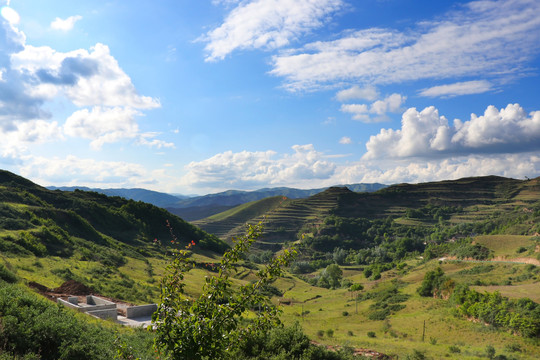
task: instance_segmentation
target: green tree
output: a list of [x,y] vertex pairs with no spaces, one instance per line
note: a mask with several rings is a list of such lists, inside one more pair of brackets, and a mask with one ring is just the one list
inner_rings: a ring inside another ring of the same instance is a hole
[[319,281],[320,285],[327,285],[333,289],[334,289],[340,286],[343,272],[340,267],[336,264],[331,264],[326,267],[322,272]]
[[[261,233],[263,225],[259,224],[254,226],[249,225],[246,235],[234,240],[234,246],[224,254],[219,264],[217,275],[206,278],[200,296],[191,300],[185,293],[184,275],[195,265],[189,257],[192,244],[183,249],[174,251],[172,261],[167,268],[167,272],[162,281],[161,302],[153,316],[153,325],[156,329],[155,347],[168,355],[172,359],[223,359],[226,351],[231,351],[240,346],[242,340],[250,337],[259,332],[267,330],[279,324],[279,309],[270,303],[260,290],[282,274],[283,267],[287,266],[296,254],[295,250],[286,250],[279,256],[274,258],[262,269],[256,272],[258,281],[235,287],[230,278],[238,262]],[[255,314],[247,322],[246,315],[253,309]],[[173,243],[177,240],[173,237]]]

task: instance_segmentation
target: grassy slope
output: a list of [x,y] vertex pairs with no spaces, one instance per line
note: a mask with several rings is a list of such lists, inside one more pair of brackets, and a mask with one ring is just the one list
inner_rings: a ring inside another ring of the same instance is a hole
[[[362,273],[352,267],[345,271],[346,277],[357,283],[363,283],[366,289],[364,292],[383,288],[388,285],[391,279],[398,279],[406,284],[401,291],[412,296],[405,302],[406,308],[389,317],[387,321],[373,321],[366,318],[373,300],[359,301],[357,314],[355,303],[346,289],[328,290],[310,286],[301,280],[295,278],[283,279],[276,283],[280,289],[285,290],[284,297],[292,302],[284,307],[284,319],[288,324],[299,320],[308,335],[319,342],[329,344],[347,344],[354,347],[369,348],[388,354],[410,354],[414,349],[425,351],[427,355],[436,358],[451,357],[473,359],[483,354],[487,345],[495,346],[498,354],[502,353],[522,359],[537,359],[540,355],[540,344],[504,332],[492,330],[487,326],[455,317],[451,313],[452,308],[446,300],[427,298],[421,298],[416,292],[426,272],[440,266],[436,259],[424,264],[419,260],[410,260],[408,270],[401,273],[393,269],[383,274],[383,278],[377,281],[366,280]],[[475,283],[478,279],[488,285],[473,287],[481,292],[498,290],[504,295],[512,298],[529,297],[536,301],[540,300],[540,269],[535,271],[534,278],[524,279],[507,286],[491,286],[490,283],[500,283],[530,272],[524,264],[490,263],[494,268],[487,273],[465,275],[463,271],[479,265],[478,263],[450,261],[440,264],[445,273],[458,282]],[[524,352],[511,354],[504,346],[518,344]],[[499,237],[482,236],[484,243],[498,244]],[[325,333],[321,338],[317,333],[333,329],[335,333],[331,339]],[[449,346],[458,346],[461,350],[460,355],[450,353]],[[521,243],[507,247],[508,254],[514,253]],[[423,321],[426,321],[426,341],[422,342]],[[375,331],[376,338],[367,337],[370,331]],[[302,311],[309,312],[302,317]],[[343,315],[346,310],[348,316]]]
[[171,235],[166,225],[169,221],[180,247],[193,240],[198,244],[193,249],[202,262],[215,251],[221,252],[228,247],[216,237],[208,234],[164,210],[145,203],[130,201],[117,197],[109,197],[93,192],[76,191],[72,192],[50,191],[25,179],[5,171],[0,171],[0,260],[21,278],[39,283],[53,289],[68,279],[76,279],[105,295],[135,302],[156,301],[159,295],[158,281],[164,269],[166,248],[170,245]]
[[[409,354],[415,349],[424,351],[433,358],[478,358],[488,345],[493,345],[497,352],[523,359],[534,359],[540,357],[539,344],[507,333],[494,331],[484,325],[451,316],[451,309],[444,300],[419,297],[416,293],[426,271],[438,266],[437,260],[426,263],[414,259],[407,262],[409,266],[404,273],[393,270],[383,273],[382,280],[372,281],[366,279],[358,267],[345,267],[345,277],[363,284],[368,292],[386,287],[391,279],[398,279],[405,283],[401,291],[412,296],[405,302],[406,308],[389,317],[388,322],[367,320],[367,314],[373,300],[358,302],[358,313],[347,289],[329,290],[312,286],[293,276],[279,280],[274,284],[285,293],[283,297],[292,304],[283,306],[283,319],[285,323],[300,321],[307,334],[318,342],[369,348],[388,354]],[[402,215],[407,206],[420,206],[428,201],[458,202],[468,210],[458,218],[451,218],[453,222],[470,221],[477,217],[489,218],[494,212],[525,205],[538,200],[538,182],[507,181],[496,178],[487,185],[475,188],[479,201],[475,203],[470,197],[475,180],[458,181],[454,190],[461,187],[465,193],[441,191],[438,184],[427,185],[417,191],[404,185],[409,190],[397,193],[400,200],[392,205],[386,193],[351,195],[340,190],[311,198],[309,202],[274,199],[273,212],[267,214],[267,226],[294,222],[298,225],[306,221],[316,222],[339,205],[339,210],[345,215],[346,207],[367,205],[350,216],[369,213],[373,216]],[[531,274],[530,267],[524,264],[494,263],[489,272],[478,274],[463,274],[463,270],[472,269],[480,264],[450,261],[440,264],[445,272],[456,281],[474,283],[480,281],[484,284],[474,287],[480,291],[498,290],[505,296],[518,297],[527,296],[538,301],[540,297],[539,274]],[[21,278],[40,282],[49,287],[57,286],[64,280],[50,270],[69,268],[75,275],[86,277],[88,282],[97,281],[89,273],[103,267],[99,262],[80,260],[76,255],[68,258],[53,256],[39,257],[29,254],[22,256],[2,256],[1,260]],[[112,284],[132,279],[131,291],[141,294],[138,301],[157,300],[157,281],[163,273],[165,261],[162,257],[147,257],[147,261],[127,255],[127,262],[111,274],[101,275]],[[520,247],[528,248],[519,257],[537,257],[534,239],[522,236],[479,236],[475,240],[490,248],[499,256],[515,258]],[[196,269],[186,279],[188,293],[196,295],[209,271]],[[217,262],[216,256],[205,251],[194,255],[200,262]],[[245,269],[239,272],[237,282],[241,283],[252,279],[252,271]],[[511,354],[503,348],[510,344],[518,344],[524,352]],[[221,221],[250,209],[252,204],[222,216]],[[34,205],[11,202],[9,206],[23,211]],[[319,330],[334,330],[334,337],[318,336]],[[450,354],[448,348],[452,345],[461,348],[461,354]],[[425,342],[420,341],[424,319],[427,327]],[[16,234],[18,230],[2,230],[0,236]],[[376,338],[367,337],[369,331],[375,331]],[[367,199],[375,200],[374,204],[368,205]],[[122,298],[128,298],[124,288]],[[349,316],[342,315],[345,310]],[[23,195],[34,201],[31,196]]]
[[[275,202],[256,202],[245,204],[221,214],[197,221],[195,224],[227,241],[233,236],[242,232],[244,222],[257,222],[265,218],[265,235],[260,244],[262,248],[279,249],[281,244],[296,241],[299,229],[306,224],[313,225],[322,222],[325,217],[331,213],[343,217],[362,217],[370,219],[392,216],[399,223],[413,226],[427,223],[418,220],[405,218],[406,209],[417,209],[427,205],[462,207],[462,212],[453,215],[448,223],[455,224],[487,220],[503,212],[510,211],[517,206],[525,207],[539,200],[540,179],[524,181],[493,176],[468,178],[458,180],[419,184],[404,184],[396,185],[371,193],[355,193],[343,188],[333,188],[306,199],[288,200],[276,206]],[[523,226],[522,232],[526,233],[529,228]],[[242,217],[236,217],[236,213],[241,213]]]

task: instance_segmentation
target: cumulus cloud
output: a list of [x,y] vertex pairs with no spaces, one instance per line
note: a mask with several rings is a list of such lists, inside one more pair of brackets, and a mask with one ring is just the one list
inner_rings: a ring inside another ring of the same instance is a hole
[[20,17],[18,13],[13,9],[8,6],[3,6],[0,10],[0,15],[7,21],[12,24],[18,24],[20,20]]
[[3,18],[0,18],[0,67],[2,70],[2,81],[0,81],[0,130],[16,130],[18,121],[25,121],[34,119],[46,119],[50,117],[50,114],[42,108],[44,101],[44,97],[28,93],[26,83],[29,79],[27,75],[11,68],[11,54],[24,50],[25,35]]
[[458,156],[452,157],[442,160],[415,161],[410,159],[399,161],[379,161],[375,163],[362,161],[358,163],[340,167],[333,178],[339,183],[381,183],[385,184],[408,183],[449,180],[467,177],[495,175],[521,179],[528,177],[535,177],[540,175],[540,156],[534,153],[488,155]]
[[356,85],[347,89],[341,90],[336,95],[336,99],[341,102],[345,102],[351,100],[365,100],[372,101],[376,100],[379,96],[377,89],[373,86],[368,85],[368,86],[361,88]]
[[275,159],[276,152],[272,151],[251,152],[245,151],[234,153],[230,151],[218,154],[208,159],[198,162],[193,162],[186,166],[187,173],[182,179],[183,184],[204,188],[218,188],[222,189],[239,188],[253,188],[270,184],[274,186],[280,186],[294,184],[311,183],[332,177],[337,165],[327,160],[323,154],[315,150],[312,144],[306,145],[296,145],[292,147],[294,154],[285,154]]
[[540,149],[540,111],[535,111],[527,114],[519,104],[511,104],[500,110],[490,105],[480,117],[472,113],[470,120],[464,122],[458,119],[454,120],[452,127],[444,116],[440,116],[438,110],[434,107],[428,107],[419,112],[416,108],[409,108],[402,116],[401,129],[383,129],[376,135],[371,136],[366,145],[367,151],[362,158],[367,159],[421,157],[425,158],[447,156],[459,154],[504,153],[533,151]]
[[62,19],[58,17],[56,17],[54,21],[51,22],[50,27],[55,30],[65,31],[69,31],[72,30],[76,22],[82,19],[82,16],[78,15],[74,15],[76,16],[71,16],[65,19]]
[[345,136],[343,137],[339,140],[340,145],[341,144],[345,144],[343,145],[350,144],[352,143],[352,139],[349,137]]
[[388,118],[386,114],[389,113],[397,113],[401,111],[401,106],[406,101],[406,97],[396,93],[394,93],[381,100],[374,101],[369,107],[367,104],[342,104],[340,109],[342,112],[351,113],[354,120],[358,120],[364,122],[377,122],[386,121]]
[[25,153],[29,144],[40,144],[63,139],[62,129],[57,122],[50,122],[42,120],[32,120],[28,121],[14,122],[9,129],[0,129],[0,137],[2,140],[0,143],[0,156],[8,158],[20,158],[23,153]]
[[[223,23],[218,27],[210,31],[199,39],[208,43],[205,48],[208,53],[206,60],[211,61],[222,60],[229,54],[238,49],[273,49],[282,47],[287,45],[299,36],[323,25],[329,16],[343,6],[343,0],[255,0],[241,2],[229,13]],[[236,2],[224,0],[219,2],[230,4]]]
[[374,161],[363,159],[356,162],[339,163],[330,156],[326,156],[319,152],[311,145],[293,146],[294,154],[278,154],[273,151],[249,152],[245,151],[237,153],[225,152],[199,162],[193,162],[187,166],[188,173],[181,180],[182,184],[193,189],[204,189],[212,192],[221,191],[233,188],[252,189],[270,185],[275,186],[289,186],[309,188],[323,187],[339,184],[364,183],[378,183],[391,184],[407,182],[412,183],[463,178],[462,177],[496,175],[517,178],[540,176],[540,156],[535,152],[512,154],[477,154],[468,156],[458,155],[450,155],[443,159],[417,159],[413,158],[393,159],[385,158]]
[[97,150],[107,143],[114,143],[124,139],[136,139],[138,144],[158,148],[174,148],[174,144],[155,139],[158,134],[154,133],[140,133],[136,118],[140,113],[135,109],[128,107],[116,107],[112,108],[104,107],[93,107],[91,110],[87,109],[78,110],[67,119],[64,128],[65,133],[70,136],[91,139],[91,147]]
[[516,0],[490,1],[486,0],[464,4],[461,10],[447,13],[444,20],[420,23],[416,28],[404,33],[389,29],[376,28],[346,31],[339,40],[311,43],[301,48],[274,56],[272,74],[285,78],[285,87],[292,91],[311,89],[348,82],[386,84],[422,79],[442,79],[460,76],[475,76],[479,73],[495,78],[518,74],[526,70],[525,66],[540,50],[540,3],[534,0]]
[[44,84],[55,85],[57,92],[61,92],[77,106],[127,106],[139,109],[149,109],[159,107],[159,101],[150,97],[139,95],[129,76],[121,69],[116,59],[111,55],[108,46],[98,43],[88,51],[84,49],[63,53],[46,46],[36,47],[29,45],[25,46],[24,50],[11,56],[14,70],[34,76],[34,83],[28,85]]
[[63,158],[29,157],[25,158],[25,164],[20,167],[20,174],[44,186],[60,184],[96,187],[126,187],[147,186],[157,183],[158,179],[154,178],[154,173],[145,169],[142,165],[133,163],[113,161],[99,161],[94,159],[82,158],[71,155]]
[[[142,111],[161,106],[158,100],[138,93],[130,78],[121,68],[107,46],[99,43],[89,50],[81,49],[68,52],[59,52],[47,46],[37,46],[27,45],[25,35],[8,22],[2,21],[0,29],[0,67],[1,71],[0,92],[0,132],[12,134],[10,144],[15,149],[23,149],[32,141],[39,143],[42,139],[38,136],[14,136],[24,129],[30,134],[36,134],[25,122],[50,135],[51,128],[61,133],[57,120],[45,125],[55,115],[45,110],[47,102],[58,99],[66,99],[78,108],[66,121],[63,127],[65,135],[89,139],[92,148],[99,149],[103,144],[116,142],[125,139],[133,139],[136,144],[158,148],[175,147],[171,144],[154,138],[159,134],[151,133],[141,133],[137,123],[137,118],[143,115]],[[61,140],[62,136],[49,136],[49,139]],[[19,146],[13,141],[20,141]]]
[[111,108],[94,107],[90,110],[86,109],[79,110],[72,114],[66,121],[64,128],[67,135],[74,137],[78,137],[92,139],[91,146],[95,149],[99,149],[104,143],[113,143],[125,138],[133,138],[137,136],[139,129],[134,117],[139,113],[131,108],[123,108],[119,107]]
[[436,86],[424,89],[419,92],[420,95],[428,97],[452,97],[464,95],[477,94],[484,93],[493,90],[493,85],[491,82],[484,80],[480,80],[476,81],[458,82],[456,83]]

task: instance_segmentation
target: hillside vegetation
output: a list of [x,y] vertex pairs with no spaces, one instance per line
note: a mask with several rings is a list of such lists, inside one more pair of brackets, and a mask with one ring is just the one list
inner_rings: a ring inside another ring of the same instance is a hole
[[[4,262],[23,277],[50,287],[59,286],[61,282],[70,279],[78,280],[107,295],[120,297],[139,302],[155,298],[159,290],[154,277],[154,265],[158,266],[158,273],[165,256],[171,236],[167,223],[180,240],[180,246],[193,241],[198,244],[197,252],[203,254],[220,254],[229,247],[216,237],[205,232],[160,208],[145,203],[83,191],[66,192],[48,190],[9,172],[0,171],[0,251]],[[133,279],[129,268],[145,268],[146,276]]]
[[[0,215],[2,250],[0,283],[36,281],[50,288],[72,277],[106,295],[134,302],[156,301],[159,297],[159,281],[169,260],[171,234],[164,224],[168,220],[181,245],[192,240],[197,244],[190,249],[195,267],[185,275],[183,288],[187,297],[199,297],[205,279],[215,274],[215,264],[226,246],[216,235],[227,241],[245,230],[244,223],[264,222],[264,234],[255,244],[255,249],[237,264],[230,280],[234,286],[249,284],[256,279],[256,272],[284,248],[294,246],[299,254],[284,275],[262,290],[283,310],[282,321],[290,327],[250,340],[268,358],[292,358],[295,341],[306,350],[307,338],[341,352],[318,358],[349,359],[355,354],[418,359],[476,359],[481,358],[540,359],[540,179],[522,180],[486,177],[413,185],[401,184],[373,193],[357,193],[336,186],[306,199],[291,199],[279,196],[244,204],[196,223],[215,234],[210,235],[161,210],[146,204],[84,192],[65,193],[48,191],[10,173],[2,175],[2,202]],[[121,340],[138,348],[138,354],[145,354],[143,342],[134,341],[130,334]],[[258,357],[247,344],[244,353],[235,355],[239,360]],[[281,342],[293,347],[279,355]],[[65,217],[49,214],[71,214]]]

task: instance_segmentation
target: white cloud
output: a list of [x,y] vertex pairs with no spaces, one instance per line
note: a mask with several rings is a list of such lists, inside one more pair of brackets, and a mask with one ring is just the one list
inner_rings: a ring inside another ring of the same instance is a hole
[[121,139],[130,138],[135,138],[140,131],[134,117],[139,113],[131,108],[123,108],[119,107],[111,108],[94,107],[90,110],[86,109],[79,110],[72,114],[66,121],[64,128],[66,134],[73,137],[79,137],[88,139],[92,139],[91,146],[95,149],[99,149],[106,143],[114,143]]
[[[125,139],[134,139],[136,144],[159,148],[171,148],[175,145],[156,139],[157,133],[140,133],[136,118],[143,115],[142,110],[160,107],[159,101],[151,97],[139,95],[129,76],[123,71],[107,46],[99,43],[89,50],[81,49],[68,52],[59,52],[47,46],[39,46],[25,45],[25,35],[12,26],[3,24],[0,28],[0,67],[2,71],[2,81],[0,81],[0,92],[4,95],[0,99],[0,128],[3,132],[20,130],[24,121],[43,126],[43,122],[54,115],[44,110],[44,105],[49,101],[65,99],[81,109],[75,111],[66,121],[64,128],[65,135],[84,138],[92,140],[90,144],[94,149],[100,149],[104,144],[116,142]],[[50,125],[59,128],[55,121]],[[28,137],[37,141],[38,137]]]
[[368,104],[342,104],[340,110],[344,112],[353,114],[353,119],[365,122],[379,122],[388,120],[387,113],[397,113],[401,111],[401,106],[406,101],[406,97],[396,93],[394,93],[381,100],[374,101],[368,108]]
[[379,115],[383,115],[388,112],[395,113],[401,111],[401,105],[406,101],[406,97],[396,93],[395,93],[382,100],[378,100],[371,104],[370,112]]
[[0,10],[0,15],[7,21],[11,24],[15,25],[19,23],[20,19],[20,17],[18,13],[13,9],[8,6],[3,6]]
[[159,107],[159,101],[150,97],[139,95],[129,77],[120,67],[115,58],[111,56],[108,46],[98,43],[88,51],[81,49],[66,53],[58,52],[48,46],[35,47],[29,45],[22,51],[11,56],[13,69],[31,74],[38,83],[53,85],[77,106],[127,106],[139,109],[149,109]]
[[138,144],[150,147],[154,147],[158,149],[167,148],[174,149],[175,147],[174,143],[172,143],[157,139],[154,138],[159,135],[159,133],[151,132],[146,132],[148,133],[143,133],[138,136],[138,140],[137,142]]
[[519,74],[526,70],[525,66],[540,50],[540,2],[533,0],[487,1],[466,3],[461,10],[448,13],[445,20],[420,23],[415,30],[402,33],[388,29],[369,29],[345,32],[342,38],[334,41],[312,43],[294,51],[289,51],[273,57],[273,74],[285,78],[285,87],[292,91],[312,89],[349,82],[387,84],[422,79],[442,79],[460,76],[475,76],[479,73],[495,78]]
[[72,30],[76,22],[82,19],[82,16],[78,15],[74,15],[76,16],[71,16],[65,19],[62,19],[58,17],[56,17],[54,21],[51,22],[50,27],[55,30],[65,31],[69,31]]
[[135,119],[140,113],[136,110],[129,107],[116,107],[112,108],[104,107],[94,107],[90,110],[86,109],[79,110],[72,114],[66,121],[64,128],[65,133],[70,136],[91,139],[91,147],[97,150],[107,143],[114,143],[124,139],[136,139],[138,144],[158,148],[174,148],[174,144],[155,139],[158,134],[154,133],[140,133],[138,125]]
[[23,121],[12,123],[13,126],[8,129],[2,130],[0,127],[0,137],[3,141],[0,141],[0,155],[4,157],[19,158],[27,149],[29,144],[39,144],[56,141],[63,139],[62,131],[57,122],[50,122],[42,120],[33,120],[29,121]]
[[92,159],[75,157],[70,155],[64,158],[26,157],[24,165],[20,167],[20,174],[42,185],[58,185],[58,184],[100,187],[121,187],[125,186],[134,187],[138,185],[149,185],[157,182],[150,171],[146,170],[142,165],[132,163],[112,161],[99,161]]
[[484,155],[477,155],[465,157],[452,157],[444,160],[416,161],[407,160],[406,163],[394,162],[389,162],[379,168],[373,164],[362,163],[355,166],[347,167],[340,175],[344,180],[348,179],[351,182],[364,182],[368,183],[377,182],[388,184],[403,183],[403,182],[414,183],[457,179],[466,177],[496,175],[521,179],[528,177],[535,177],[540,175],[540,157],[534,153],[526,153],[522,154]]
[[365,87],[361,88],[356,85],[346,89],[339,91],[336,95],[336,99],[341,102],[345,102],[351,100],[364,100],[373,101],[379,97],[378,90],[374,87],[369,85]]
[[369,109],[368,105],[364,104],[342,104],[340,110],[343,112],[349,113],[353,114],[353,119],[363,121],[368,123],[370,119],[369,114]]
[[390,184],[406,182],[413,183],[463,178],[462,177],[496,175],[517,178],[540,176],[540,157],[535,151],[517,154],[478,154],[470,156],[452,155],[444,159],[376,159],[376,161],[363,160],[353,163],[338,163],[329,156],[324,155],[316,150],[312,145],[293,146],[295,153],[291,155],[285,154],[278,154],[273,151],[250,152],[244,151],[239,153],[225,152],[199,162],[193,162],[187,167],[188,173],[181,180],[181,184],[192,189],[204,190],[210,192],[222,191],[233,188],[252,189],[268,186],[290,186],[304,188],[315,188],[340,184],[361,183],[381,183]]
[[478,94],[487,92],[493,90],[493,85],[491,82],[484,80],[480,80],[476,81],[458,82],[456,83],[436,86],[424,89],[419,92],[421,96],[432,97],[453,97],[463,95]]
[[306,145],[296,145],[292,147],[294,154],[285,154],[278,158],[274,158],[276,154],[274,151],[254,152],[243,151],[238,153],[234,153],[230,151],[218,154],[208,159],[198,162],[193,162],[186,166],[188,172],[180,181],[185,185],[203,188],[225,189],[236,188],[253,188],[270,185],[275,186],[282,186],[294,184],[313,184],[331,177],[336,168],[335,164],[327,160],[323,154],[315,150],[312,144]]
[[352,139],[349,137],[346,136],[342,137],[339,141],[340,144],[350,144],[352,143]]
[[414,108],[409,109],[402,115],[401,130],[383,129],[376,135],[371,136],[366,145],[367,151],[362,158],[367,159],[421,157],[425,158],[464,154],[525,152],[540,149],[540,111],[531,112],[528,116],[518,104],[510,104],[505,108],[498,110],[492,106],[488,107],[482,116],[471,115],[471,119],[465,122],[455,119],[452,127],[444,116],[439,116],[438,110],[430,106],[419,112]]
[[[221,60],[236,49],[273,49],[282,47],[287,45],[299,36],[323,25],[331,13],[340,9],[343,4],[343,0],[255,0],[240,2],[227,16],[223,23],[217,28],[209,32],[200,39],[208,43],[205,48],[208,53],[206,60],[210,61]],[[224,1],[230,4],[232,1]]]

